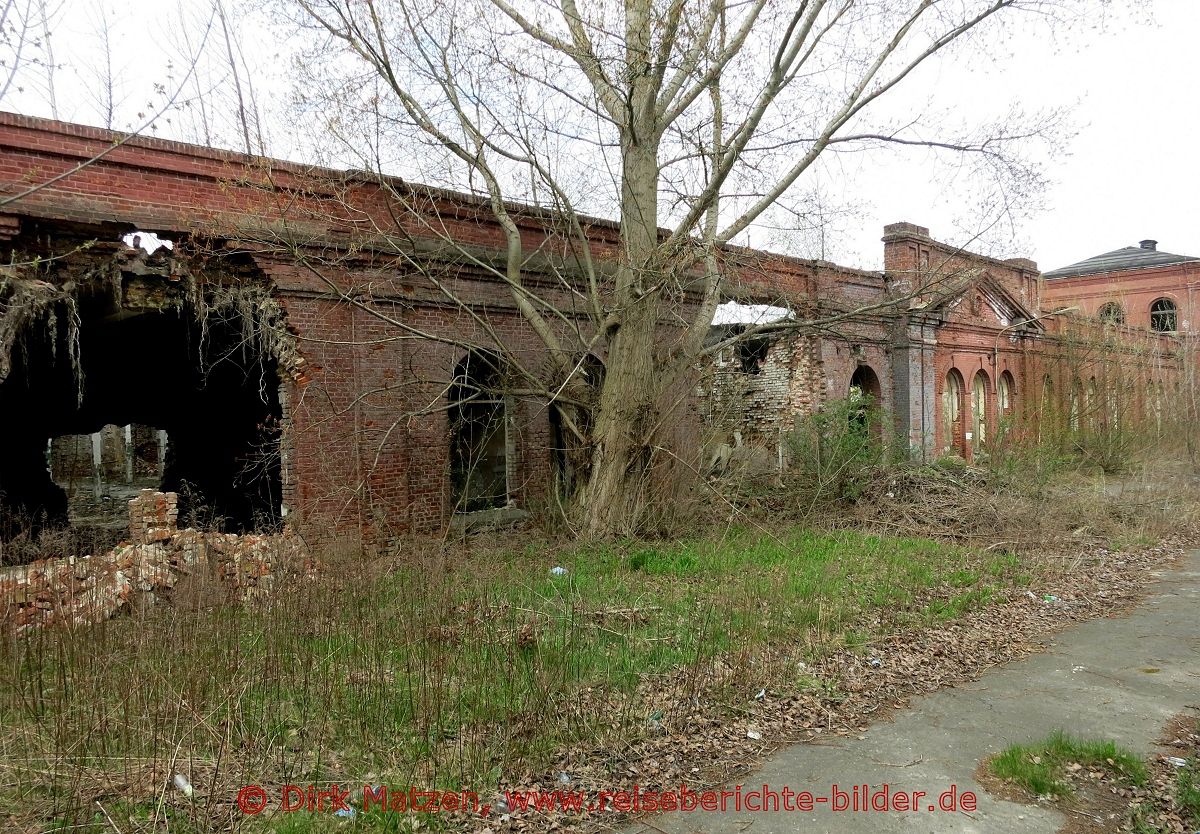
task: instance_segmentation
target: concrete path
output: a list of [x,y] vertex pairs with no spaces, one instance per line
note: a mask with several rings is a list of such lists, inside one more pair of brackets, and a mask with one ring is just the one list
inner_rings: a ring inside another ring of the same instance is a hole
[[[779,794],[785,789],[812,792],[814,810],[746,811],[713,811],[677,812],[649,817],[650,826],[634,823],[628,831],[649,834],[779,834],[786,832],[1034,832],[1050,834],[1062,826],[1065,818],[1056,811],[993,799],[972,777],[981,760],[1011,744],[1038,741],[1058,727],[1078,735],[1110,738],[1132,750],[1149,754],[1165,723],[1188,705],[1200,705],[1200,552],[1193,552],[1179,570],[1162,572],[1144,602],[1125,618],[1094,620],[1068,629],[1049,643],[1047,651],[987,672],[979,681],[918,698],[892,722],[875,725],[862,735],[825,743],[795,745],[774,755],[759,770],[741,780],[743,794],[765,785]],[[851,796],[851,786],[868,784],[873,792],[886,782],[895,791],[924,791],[919,813],[835,811],[817,799],[833,797],[832,784]],[[928,810],[951,785],[978,795],[978,808],[968,813]]]

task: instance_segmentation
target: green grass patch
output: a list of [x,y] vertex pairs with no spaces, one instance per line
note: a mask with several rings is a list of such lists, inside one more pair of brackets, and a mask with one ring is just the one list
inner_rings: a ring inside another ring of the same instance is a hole
[[1200,826],[1200,761],[1195,757],[1190,757],[1184,767],[1180,768],[1176,780],[1176,800],[1179,805],[1181,813],[1190,828],[1195,829]]
[[1056,731],[1043,742],[1030,745],[1013,745],[990,760],[989,767],[991,774],[1020,786],[1034,797],[1047,796],[1059,799],[1071,795],[1072,789],[1063,776],[1067,767],[1075,763],[1089,769],[1106,771],[1135,786],[1146,784],[1148,777],[1147,769],[1139,757],[1119,747],[1112,740],[1086,740],[1077,738],[1062,731]]
[[[147,772],[220,772],[224,805],[241,784],[335,780],[360,785],[368,781],[453,789],[494,787],[501,772],[540,767],[565,746],[623,740],[645,729],[650,714],[666,704],[688,704],[698,691],[740,706],[763,686],[792,691],[823,685],[797,674],[797,663],[846,646],[866,652],[877,635],[958,616],[987,602],[1031,569],[1007,554],[980,554],[931,540],[785,528],[735,530],[721,538],[464,552],[462,548],[410,558],[384,572],[345,562],[315,583],[282,591],[269,607],[165,608],[75,631],[47,631],[0,642],[0,755],[8,764],[0,816],[40,807],[47,818],[92,826],[97,808],[86,797],[104,792],[105,780],[129,785],[128,762]],[[157,802],[161,782],[133,781],[128,802]],[[319,832],[329,821],[284,816],[277,823]],[[218,822],[186,816],[174,828],[206,830]],[[175,810],[187,816],[218,802]]]

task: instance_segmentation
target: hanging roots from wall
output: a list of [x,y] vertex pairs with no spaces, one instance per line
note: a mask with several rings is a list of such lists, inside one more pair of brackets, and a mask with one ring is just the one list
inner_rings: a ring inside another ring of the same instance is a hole
[[82,401],[84,388],[79,346],[79,329],[80,321],[77,302],[72,285],[61,287],[43,280],[23,277],[10,270],[0,271],[0,382],[6,381],[12,370],[14,351],[19,350],[27,357],[29,334],[39,331],[47,335],[52,356],[56,359],[60,339],[65,343],[69,362],[76,388],[77,401]]
[[[201,359],[209,364],[222,358],[211,354],[210,330],[212,321],[233,322],[241,331],[241,340],[237,347],[243,359],[259,356],[272,357],[280,370],[298,382],[303,382],[305,361],[298,349],[295,335],[287,328],[285,311],[266,285],[242,282],[225,284],[207,283],[202,286],[192,280],[190,296],[201,330]],[[265,386],[278,381],[260,380],[261,392],[265,397]]]
[[[82,403],[85,387],[80,352],[80,296],[110,296],[115,307],[131,309],[148,306],[194,316],[199,326],[199,360],[205,369],[230,356],[228,347],[217,348],[210,338],[211,322],[227,323],[241,333],[238,358],[271,357],[279,371],[302,385],[306,380],[304,359],[299,352],[295,335],[287,326],[285,311],[264,281],[241,276],[232,281],[211,280],[187,268],[187,264],[169,255],[159,267],[167,294],[153,298],[142,296],[126,297],[123,277],[128,269],[128,258],[115,259],[95,266],[82,275],[59,282],[26,276],[13,267],[0,267],[0,384],[8,378],[18,355],[27,357],[35,334],[46,342],[53,358],[68,361],[78,403]],[[278,386],[279,379],[259,379],[264,398],[268,387]],[[148,277],[157,273],[158,269],[135,272]]]

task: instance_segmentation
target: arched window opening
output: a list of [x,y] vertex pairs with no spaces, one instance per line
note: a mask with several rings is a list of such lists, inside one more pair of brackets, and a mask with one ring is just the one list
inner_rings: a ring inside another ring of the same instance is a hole
[[1175,302],[1168,298],[1159,298],[1152,303],[1150,310],[1150,325],[1152,330],[1159,332],[1173,332],[1177,330],[1177,308]]
[[850,406],[849,418],[851,427],[864,433],[870,428],[880,429],[879,425],[871,427],[871,410],[878,407],[881,401],[881,386],[877,375],[869,365],[859,365],[852,376],[848,392],[848,399]]
[[1083,397],[1083,390],[1082,383],[1076,378],[1072,384],[1069,407],[1069,429],[1073,432],[1078,432],[1080,425],[1080,416]]
[[506,506],[509,502],[507,401],[503,389],[503,364],[499,357],[488,351],[472,349],[457,365],[449,393],[448,417],[451,431],[450,468],[452,498],[456,512],[471,512]]
[[974,451],[979,451],[987,441],[987,419],[989,379],[985,371],[979,370],[973,379],[972,396],[972,447]]
[[963,416],[962,412],[963,380],[957,370],[951,369],[945,379],[942,392],[942,419],[943,447],[946,452],[962,455],[964,436],[962,421]]
[[1125,313],[1123,308],[1118,302],[1107,302],[1100,307],[1098,311],[1098,317],[1103,323],[1113,325],[1123,325],[1125,322]]
[[550,403],[549,416],[551,435],[551,455],[556,487],[559,494],[565,498],[571,497],[581,482],[586,478],[590,465],[590,439],[601,388],[605,375],[605,367],[602,360],[589,353],[580,362],[577,369],[562,389],[563,402]]
[[1012,375],[1009,371],[1005,370],[1000,376],[998,383],[997,404],[999,413],[1003,416],[1012,413],[1014,406],[1014,391],[1015,387]]
[[1100,405],[1098,397],[1098,389],[1096,377],[1091,377],[1087,386],[1084,403],[1084,411],[1085,421],[1089,431],[1096,431],[1099,423],[1098,418]]

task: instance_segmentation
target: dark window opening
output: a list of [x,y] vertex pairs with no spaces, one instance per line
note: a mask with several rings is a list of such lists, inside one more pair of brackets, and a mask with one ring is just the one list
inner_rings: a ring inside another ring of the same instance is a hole
[[872,426],[871,410],[879,406],[881,399],[881,388],[879,380],[873,369],[866,365],[859,365],[852,376],[848,393],[848,399],[850,403],[849,419],[851,428],[866,434],[869,429],[881,429],[881,426]]
[[551,459],[558,495],[569,499],[590,472],[591,435],[601,387],[605,376],[605,367],[599,358],[588,353],[562,390],[564,399],[571,402],[551,403],[548,416],[551,430]]
[[80,554],[105,548],[108,538],[128,528],[127,499],[141,487],[180,492],[180,526],[203,526],[237,533],[275,529],[281,521],[282,501],[279,446],[280,404],[276,361],[253,348],[240,314],[219,315],[209,306],[204,323],[188,302],[133,308],[119,306],[108,288],[87,288],[75,299],[76,325],[66,310],[31,319],[17,336],[8,376],[0,384],[0,430],[8,448],[0,458],[0,542],[21,542],[0,552],[0,563],[39,558],[34,545],[47,530],[71,531]]
[[1150,325],[1152,330],[1159,332],[1173,332],[1177,330],[1177,310],[1175,302],[1167,298],[1160,298],[1153,302],[1150,309]]
[[449,394],[448,418],[451,431],[450,456],[450,479],[455,512],[472,512],[503,507],[509,503],[507,402],[503,389],[504,379],[501,359],[490,351],[472,350],[457,364]]
[[1121,305],[1115,302],[1107,302],[1099,308],[1098,317],[1101,321],[1107,324],[1118,325],[1123,325],[1125,322],[1125,313]]
[[745,374],[755,375],[760,373],[761,369],[767,358],[771,342],[767,336],[752,336],[744,339],[736,344],[736,355],[739,371]]

